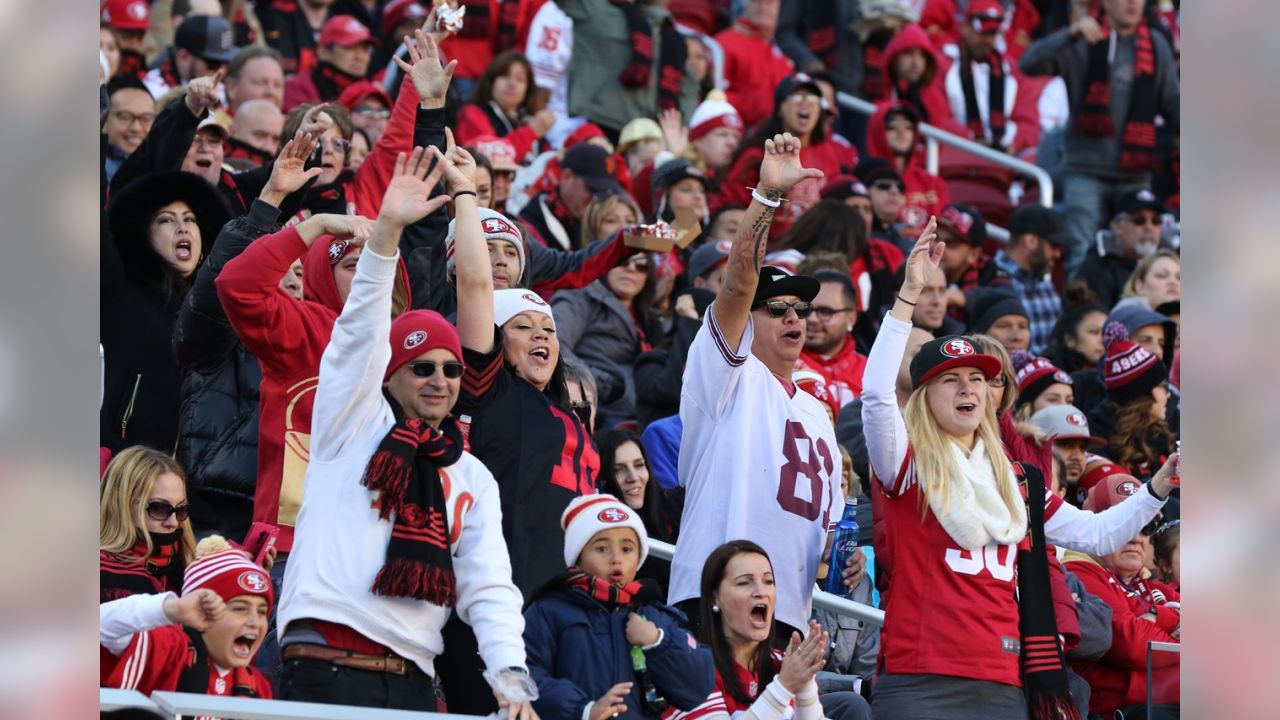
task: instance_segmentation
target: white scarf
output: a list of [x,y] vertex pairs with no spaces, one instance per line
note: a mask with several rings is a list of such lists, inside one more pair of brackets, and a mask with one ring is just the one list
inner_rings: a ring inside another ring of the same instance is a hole
[[999,544],[1017,544],[1027,532],[1026,510],[1022,503],[1015,503],[1015,510],[1012,514],[998,491],[995,473],[980,437],[969,454],[953,442],[951,448],[959,473],[951,488],[949,508],[941,508],[941,498],[929,495],[930,508],[948,535],[962,548],[969,550],[979,549],[993,541]]

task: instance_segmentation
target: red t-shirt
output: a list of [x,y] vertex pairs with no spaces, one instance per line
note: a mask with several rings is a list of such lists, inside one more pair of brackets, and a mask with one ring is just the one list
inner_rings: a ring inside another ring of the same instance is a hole
[[[884,515],[884,543],[892,560],[892,592],[887,594],[885,625],[882,632],[881,664],[886,672],[896,674],[918,673],[947,675],[1020,686],[1019,658],[1020,638],[1015,572],[1018,546],[991,543],[981,550],[970,551],[959,548],[929,509],[916,478],[909,452],[892,491],[875,482]],[[1044,517],[1047,522],[1064,501],[1046,491]]]

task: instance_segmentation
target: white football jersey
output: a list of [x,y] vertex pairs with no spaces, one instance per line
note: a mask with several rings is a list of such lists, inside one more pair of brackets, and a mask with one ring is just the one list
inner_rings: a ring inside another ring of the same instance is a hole
[[753,338],[752,320],[747,322],[737,355],[723,338],[710,309],[689,351],[683,381],[680,409],[683,431],[678,467],[679,481],[686,491],[685,507],[671,572],[670,603],[699,596],[703,563],[714,549],[728,540],[748,539],[764,547],[772,563],[777,590],[776,618],[796,628],[806,628],[818,567],[828,530],[839,520],[838,496],[841,461],[832,423],[818,399],[796,388],[794,397],[750,350]]
[[[568,69],[572,53],[574,22],[553,2],[546,2],[535,14],[531,22],[525,52],[534,72],[534,81],[538,87],[550,91],[547,108],[555,113],[559,125],[569,118],[567,99]],[[552,141],[557,148],[561,142]]]

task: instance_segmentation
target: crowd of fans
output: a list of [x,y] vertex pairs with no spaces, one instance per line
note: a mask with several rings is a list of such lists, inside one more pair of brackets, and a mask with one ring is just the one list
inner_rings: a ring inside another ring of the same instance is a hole
[[[1179,19],[1177,0],[104,0],[100,6],[102,460],[100,533],[102,685],[548,720],[749,718],[1131,718],[1179,716],[1179,654],[1147,651],[1149,641],[1179,643]],[[1048,207],[1039,185],[995,162],[946,149],[929,162],[923,124],[1045,168],[1059,192]],[[813,590],[831,576],[850,599],[885,609],[884,627],[813,608]],[[833,567],[832,533],[843,513],[859,524],[857,547]],[[870,116],[841,106],[838,93],[874,102]],[[652,539],[676,545],[671,562],[649,556]]]

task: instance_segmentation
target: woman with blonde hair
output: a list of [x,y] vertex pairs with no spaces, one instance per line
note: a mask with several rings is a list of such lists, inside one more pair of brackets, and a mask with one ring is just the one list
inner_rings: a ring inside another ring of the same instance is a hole
[[611,237],[620,229],[626,226],[639,223],[644,216],[635,200],[623,193],[598,194],[584,211],[581,229],[581,234],[584,244],[589,244],[598,240]]
[[160,593],[181,588],[184,569],[193,557],[195,542],[190,523],[185,477],[181,466],[170,456],[146,446],[134,446],[119,452],[108,465],[100,486],[100,603],[136,594]]
[[1125,298],[1140,297],[1145,300],[1149,308],[1156,309],[1168,303],[1180,300],[1181,261],[1179,254],[1167,249],[1161,249],[1141,259],[1125,284],[1123,294]]
[[911,328],[911,314],[930,273],[935,272],[945,249],[932,218],[907,258],[904,282],[873,346],[864,375],[863,420],[870,464],[878,481],[874,491],[884,508],[885,541],[876,556],[892,556],[894,581],[887,599],[879,676],[872,704],[876,718],[923,717],[974,718],[1079,717],[1068,691],[1054,616],[1045,541],[1104,555],[1123,545],[1161,510],[1172,486],[1168,475],[1158,475],[1146,489],[1105,512],[1094,514],[1073,508],[1045,489],[1040,472],[1013,466],[1005,453],[990,382],[1004,367],[994,355],[979,352],[970,338],[949,335],[926,343],[909,365],[912,392],[903,411],[897,405],[895,381]]

